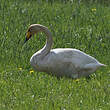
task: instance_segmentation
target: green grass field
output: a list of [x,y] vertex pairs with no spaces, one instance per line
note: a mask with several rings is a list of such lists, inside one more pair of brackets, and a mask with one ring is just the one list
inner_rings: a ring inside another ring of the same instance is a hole
[[[38,0],[0,0],[0,110],[110,110],[110,6],[108,1],[99,3],[97,2],[85,2],[73,0],[77,2],[62,2],[59,0],[61,2],[46,2]],[[47,74],[38,72],[33,72],[29,62],[32,55],[37,51],[42,48],[45,43],[46,38],[43,33],[33,37],[24,46],[23,44],[25,37],[25,33],[29,25],[38,23],[48,27],[52,33],[54,42],[53,48],[60,48],[58,47],[67,48],[75,48],[79,49],[96,58],[102,63],[103,63],[109,66],[104,67],[92,74],[90,79],[83,78],[76,80],[69,79],[65,78],[58,79]]]

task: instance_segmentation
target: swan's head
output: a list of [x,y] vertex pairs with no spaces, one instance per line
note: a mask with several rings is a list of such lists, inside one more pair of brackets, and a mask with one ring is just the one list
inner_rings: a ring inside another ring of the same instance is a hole
[[43,26],[39,24],[34,24],[30,25],[27,32],[26,33],[26,37],[25,42],[29,40],[30,39],[32,35],[36,34],[42,30],[43,28]]

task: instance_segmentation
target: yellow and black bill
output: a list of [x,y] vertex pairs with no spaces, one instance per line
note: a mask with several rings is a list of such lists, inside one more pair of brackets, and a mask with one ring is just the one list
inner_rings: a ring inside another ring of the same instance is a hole
[[26,34],[26,38],[24,42],[25,43],[30,39],[32,35],[30,34],[32,33],[28,32]]

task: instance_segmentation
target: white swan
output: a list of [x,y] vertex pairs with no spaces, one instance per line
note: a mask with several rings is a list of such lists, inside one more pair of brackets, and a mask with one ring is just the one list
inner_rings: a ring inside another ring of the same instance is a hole
[[40,50],[33,55],[30,60],[30,62],[32,66],[36,71],[43,72],[51,73],[53,75],[60,77],[64,76],[72,78],[79,78],[83,76],[87,76],[96,71],[99,67],[104,66],[106,65],[102,64],[99,62],[94,58],[79,50],[70,48],[63,48],[51,49],[53,41],[52,39],[52,35],[48,28],[42,25],[38,24],[32,24],[28,29],[27,33],[26,34],[26,38],[25,42],[29,40],[33,34],[35,34],[39,32],[44,32],[46,34],[47,38],[45,46]]

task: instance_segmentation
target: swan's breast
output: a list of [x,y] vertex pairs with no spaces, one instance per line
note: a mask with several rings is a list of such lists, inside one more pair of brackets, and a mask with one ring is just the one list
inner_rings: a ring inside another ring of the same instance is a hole
[[34,70],[40,71],[41,69],[41,65],[40,67],[39,60],[40,60],[38,56],[37,57],[36,52],[30,59],[30,63]]

